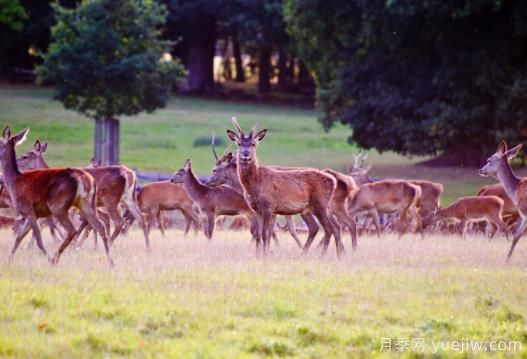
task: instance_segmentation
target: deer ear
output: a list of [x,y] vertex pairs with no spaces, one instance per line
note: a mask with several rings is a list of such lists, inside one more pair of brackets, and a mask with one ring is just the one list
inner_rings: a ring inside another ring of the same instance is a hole
[[522,144],[520,144],[505,152],[505,156],[506,155],[508,160],[510,160],[516,156],[521,148],[522,148]]
[[254,137],[255,140],[259,142],[261,142],[264,138],[267,132],[267,129],[262,129],[264,130],[259,131]]
[[238,142],[239,138],[238,134],[231,130],[227,130],[227,135],[231,141],[236,142]]
[[503,153],[507,152],[507,145],[505,141],[501,141],[499,145],[498,146],[496,153],[501,154],[505,154]]
[[6,126],[3,131],[2,137],[6,140],[10,140],[9,139],[11,135],[11,131],[9,126]]
[[13,142],[14,140],[15,145],[18,145],[22,143],[26,140],[28,132],[29,132],[29,128],[26,128],[18,133],[12,137]]
[[39,140],[37,139],[34,144],[34,147],[33,147],[35,151],[40,152],[41,150],[41,144]]
[[46,140],[42,145],[41,147],[41,151],[39,152],[44,153],[47,151],[48,143]]

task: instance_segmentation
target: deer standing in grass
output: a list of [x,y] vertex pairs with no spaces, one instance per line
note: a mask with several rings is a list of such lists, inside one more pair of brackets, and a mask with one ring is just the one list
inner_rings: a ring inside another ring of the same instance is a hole
[[[227,135],[238,147],[237,153],[238,175],[244,191],[244,195],[251,208],[258,213],[263,224],[262,229],[263,248],[264,252],[269,248],[271,232],[271,222],[274,214],[283,215],[305,214],[309,212],[315,215],[324,229],[322,255],[326,252],[332,234],[335,239],[337,255],[339,258],[344,252],[344,247],[341,240],[338,226],[331,217],[330,206],[337,184],[335,178],[330,175],[315,169],[281,170],[259,165],[256,153],[256,149],[267,133],[267,128],[255,133],[255,127],[246,136],[233,116],[232,120],[237,132],[227,130]],[[304,253],[307,252],[314,238],[309,237],[304,246]]]
[[518,220],[520,216],[518,211],[515,205],[511,199],[507,194],[504,188],[499,182],[495,184],[487,185],[483,187],[478,191],[477,196],[496,196],[500,198],[504,201],[503,212],[503,217],[505,222],[510,226]]
[[[212,150],[216,161],[213,173],[207,184],[210,186],[218,186],[224,184],[231,187],[243,195],[243,189],[238,176],[237,167],[237,159],[227,148],[221,158],[219,158],[214,148],[214,142],[212,143]],[[294,221],[291,216],[284,216],[287,222],[286,226],[299,248],[302,248],[302,244],[297,236]],[[317,227],[316,229],[311,228],[311,231],[318,232],[318,226],[314,219],[304,219],[305,222],[311,225],[314,223]],[[276,233],[274,231],[276,216],[273,216],[272,227],[272,235],[276,243],[277,241]]]
[[511,246],[506,259],[509,261],[516,245],[527,227],[527,178],[519,178],[514,175],[510,166],[509,161],[517,155],[522,146],[521,143],[510,150],[504,140],[499,145],[495,153],[487,159],[487,163],[479,170],[479,174],[483,176],[494,176],[499,180],[506,192],[517,208],[520,216],[520,219],[515,227]]
[[142,187],[137,196],[137,203],[142,212],[147,214],[148,231],[153,226],[156,220],[163,237],[165,233],[163,222],[161,218],[162,211],[171,210],[180,210],[185,218],[186,223],[184,235],[188,233],[192,224],[197,232],[200,224],[200,218],[194,209],[194,202],[186,192],[182,184],[177,184],[166,181],[160,181],[147,184]]
[[108,263],[113,267],[113,261],[110,256],[108,241],[104,227],[97,217],[95,209],[95,182],[92,176],[82,169],[66,168],[51,168],[21,172],[18,167],[16,159],[15,146],[24,141],[28,132],[28,128],[12,136],[8,126],[4,129],[0,143],[0,162],[3,169],[5,182],[10,194],[13,205],[25,221],[17,228],[15,243],[9,257],[10,262],[22,240],[31,229],[34,233],[38,246],[43,254],[47,256],[46,250],[43,244],[40,230],[37,219],[52,216],[58,220],[66,230],[67,235],[54,256],[49,260],[53,264],[58,263],[60,256],[72,240],[77,232],[69,219],[69,208],[76,207],[84,218],[97,230],[103,239]]
[[460,230],[464,239],[469,222],[476,222],[484,220],[488,222],[492,225],[493,229],[490,235],[492,239],[498,228],[504,232],[508,241],[508,228],[504,221],[502,216],[503,208],[503,200],[496,196],[469,196],[460,198],[447,207],[438,209],[435,213],[426,218],[424,222],[424,227],[442,219],[453,219],[460,222]]
[[[106,213],[114,223],[114,231],[110,238],[111,244],[115,240],[126,222],[121,215],[119,206],[123,205],[138,222],[143,231],[146,246],[149,248],[149,240],[147,231],[143,216],[135,201],[136,176],[135,173],[124,165],[102,166],[94,165],[93,160],[89,167],[82,168],[87,172],[95,179],[97,188],[96,205],[105,209]],[[43,157],[44,151],[30,151],[18,159],[19,163],[29,169],[50,168]],[[84,220],[79,230],[80,234],[84,229],[89,230],[88,225],[91,224]],[[103,219],[106,215],[99,212]]]
[[256,239],[257,244],[260,240],[258,219],[256,213],[248,206],[242,194],[228,186],[211,187],[201,183],[193,171],[191,165],[190,159],[188,159],[182,168],[172,175],[171,183],[183,183],[185,190],[193,201],[197,203],[203,213],[206,217],[206,222],[204,225],[204,231],[206,236],[210,241],[214,230],[216,217],[220,215],[225,215],[229,216],[238,215],[245,215],[251,222],[251,232]]

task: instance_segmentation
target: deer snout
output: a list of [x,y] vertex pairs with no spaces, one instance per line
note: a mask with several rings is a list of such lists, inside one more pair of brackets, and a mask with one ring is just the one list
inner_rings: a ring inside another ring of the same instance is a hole
[[241,156],[240,156],[242,160],[246,160],[246,161],[251,159],[251,152],[248,150],[242,150],[240,153]]

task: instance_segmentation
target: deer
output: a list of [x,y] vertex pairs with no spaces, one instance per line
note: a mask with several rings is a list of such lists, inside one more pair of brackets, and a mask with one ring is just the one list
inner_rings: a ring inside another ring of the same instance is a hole
[[251,234],[256,238],[257,244],[260,240],[260,232],[258,219],[255,212],[248,206],[243,195],[232,188],[224,185],[215,187],[211,187],[204,184],[200,181],[192,169],[191,159],[187,159],[183,167],[174,173],[170,181],[176,184],[183,184],[185,190],[191,199],[199,205],[200,209],[207,219],[204,225],[204,231],[207,238],[211,241],[214,229],[216,217],[220,215],[226,215],[230,216],[242,214],[249,218],[251,225]]
[[[215,160],[215,166],[213,170],[213,174],[207,183],[210,186],[228,185],[243,195],[243,189],[238,176],[236,158],[229,150],[229,145],[220,159],[217,154],[214,145],[214,137],[213,135],[212,146],[212,150]],[[302,245],[296,233],[294,221],[291,216],[284,216],[286,220],[286,226],[298,247],[302,249]],[[276,217],[274,215],[271,225],[272,231],[272,235],[275,241],[278,242],[276,234],[274,230]],[[312,224],[317,222],[312,218],[304,222]],[[318,231],[318,224],[316,229],[311,227],[311,231]]]
[[513,172],[510,166],[509,161],[515,157],[522,147],[522,143],[510,149],[509,150],[506,141],[501,141],[495,153],[488,158],[486,164],[479,169],[479,174],[485,177],[492,176],[497,178],[503,187],[505,191],[516,207],[519,213],[520,218],[514,229],[512,244],[507,255],[507,263],[511,259],[514,249],[527,227],[527,179],[517,177]]
[[518,211],[515,205],[511,199],[507,194],[504,188],[500,183],[497,183],[484,186],[477,192],[476,196],[487,196],[492,195],[496,196],[500,198],[504,201],[503,214],[504,221],[509,225],[511,225],[518,220],[520,216]]
[[502,218],[504,201],[500,198],[496,196],[466,196],[458,199],[453,203],[447,207],[438,209],[435,213],[431,215],[424,220],[424,226],[429,225],[439,220],[444,220],[453,219],[460,222],[460,230],[464,240],[465,239],[467,227],[470,222],[478,222],[484,220],[492,224],[493,230],[489,237],[493,238],[498,228],[504,232],[508,241],[508,228]]
[[[244,192],[244,196],[249,205],[259,216],[262,223],[262,236],[264,253],[269,249],[271,230],[270,226],[273,214],[284,215],[304,214],[309,212],[315,215],[324,230],[323,244],[321,255],[325,254],[332,235],[335,239],[337,257],[341,258],[345,251],[341,240],[338,226],[331,217],[330,205],[338,182],[332,176],[317,169],[281,170],[259,165],[256,150],[258,146],[266,136],[267,129],[257,131],[254,126],[246,136],[234,116],[232,122],[237,132],[227,129],[227,137],[237,145],[237,166],[238,176]],[[304,255],[308,250],[314,237],[309,236],[303,248]]]
[[417,220],[417,230],[422,233],[422,221],[417,209],[417,207],[421,194],[421,187],[402,180],[384,180],[365,184],[359,187],[349,203],[349,214],[354,215],[361,213],[365,213],[372,217],[377,235],[380,239],[379,220],[378,212],[388,214],[395,213],[399,214],[400,219],[399,230],[399,240],[407,229],[409,216]]
[[186,221],[184,236],[188,233],[192,224],[194,224],[195,231],[199,228],[200,222],[199,214],[194,210],[194,201],[189,197],[182,184],[175,184],[168,181],[161,181],[147,184],[142,187],[137,196],[137,202],[141,211],[147,215],[148,230],[149,232],[156,219],[159,228],[163,236],[165,235],[164,225],[161,219],[161,212],[167,210],[180,210]]
[[[120,213],[119,205],[123,205],[138,222],[143,231],[146,246],[148,250],[150,245],[147,231],[143,216],[135,201],[136,176],[135,173],[124,165],[102,166],[97,166],[92,160],[88,167],[82,168],[95,179],[97,191],[96,202],[97,207],[103,207],[114,224],[114,231],[110,237],[110,243],[113,243],[123,227],[125,222]],[[44,159],[43,155],[45,151],[33,151],[26,152],[19,160],[22,165],[29,169],[50,168]],[[86,221],[82,222],[79,233],[83,231],[90,224]],[[107,216],[103,212],[99,212],[102,219]]]
[[[440,199],[444,189],[442,184],[426,180],[409,179],[405,181],[411,184],[419,186],[421,189],[421,195],[417,204],[419,216],[422,218],[426,218],[437,211],[440,206]],[[361,152],[354,156],[353,165],[350,169],[350,174],[359,185],[376,182],[371,178],[369,177],[368,173],[372,166],[365,166],[364,163],[367,158],[367,154]]]
[[[16,236],[14,245],[9,256],[9,262],[12,262],[15,253],[21,242],[31,229],[34,234],[39,248],[44,256],[48,257],[51,264],[58,264],[61,255],[73,239],[77,232],[69,217],[69,209],[73,207],[77,208],[81,214],[99,233],[103,240],[108,264],[113,268],[113,261],[110,255],[108,239],[102,224],[98,219],[95,207],[96,184],[92,176],[84,170],[72,168],[48,168],[21,172],[16,161],[15,146],[23,142],[26,138],[29,127],[12,136],[10,126],[5,126],[0,141],[0,163],[3,169],[4,179],[14,207],[24,220],[16,229]],[[39,225],[37,219],[50,216],[56,218],[66,230],[66,237],[53,257],[49,257],[43,244]]]

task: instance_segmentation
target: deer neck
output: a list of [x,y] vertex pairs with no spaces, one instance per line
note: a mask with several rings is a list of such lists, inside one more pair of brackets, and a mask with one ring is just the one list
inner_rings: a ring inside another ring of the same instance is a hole
[[507,156],[503,156],[500,161],[496,175],[498,179],[504,188],[508,196],[512,199],[515,204],[517,199],[516,193],[517,189],[520,179],[514,175],[506,157]]
[[243,188],[239,178],[238,175],[237,170],[236,172],[232,171],[233,172],[230,172],[227,178],[228,178],[228,180],[226,184],[234,189],[239,192],[243,193]]
[[184,177],[183,186],[184,184],[185,189],[193,201],[199,201],[206,191],[207,190],[207,186],[201,183],[194,173],[192,169],[189,169]]
[[242,187],[246,192],[251,193],[254,187],[258,180],[258,176],[259,168],[258,163],[256,159],[255,159],[249,163],[241,164],[241,161],[238,161],[238,174],[240,183]]
[[0,160],[2,166],[4,177],[5,183],[9,190],[13,188],[15,180],[21,173],[18,167],[16,160],[16,156],[14,146],[8,146],[4,154]]

